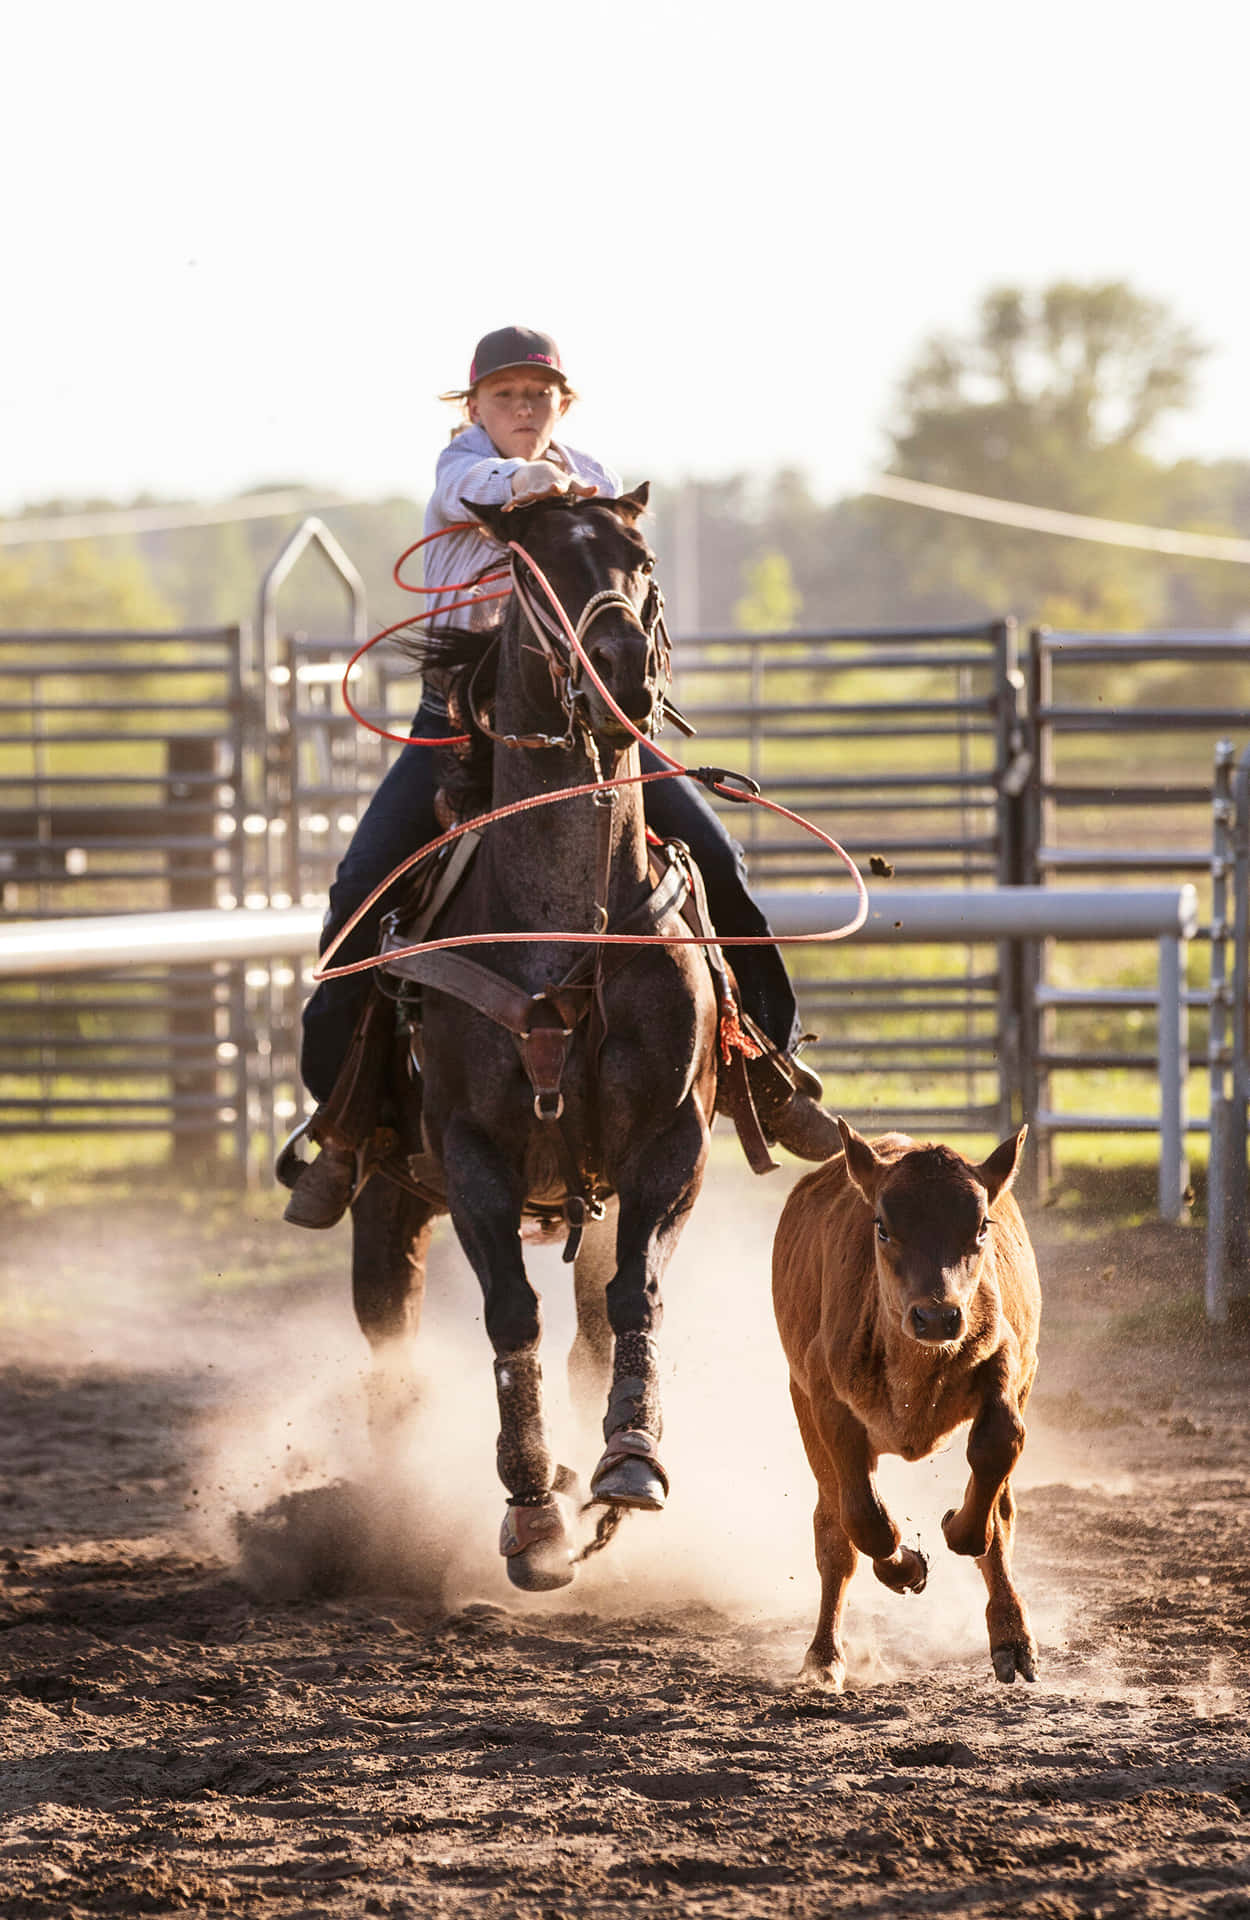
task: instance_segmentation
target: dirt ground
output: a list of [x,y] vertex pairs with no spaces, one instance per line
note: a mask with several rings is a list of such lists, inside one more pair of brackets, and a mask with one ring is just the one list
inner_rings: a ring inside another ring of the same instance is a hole
[[[860,1572],[851,1595],[852,1686],[835,1699],[793,1685],[815,1613],[810,1481],[794,1429],[768,1303],[768,1245],[788,1175],[757,1182],[722,1157],[670,1275],[665,1343],[669,1511],[636,1517],[568,1591],[545,1602],[512,1594],[493,1546],[500,1516],[489,1357],[472,1289],[447,1234],[433,1262],[420,1433],[396,1472],[380,1478],[364,1441],[360,1344],[348,1304],[346,1232],[310,1236],[281,1225],[277,1196],[241,1197],[151,1174],[37,1180],[2,1188],[0,1520],[0,1910],[8,1917],[179,1914],[626,1917],[657,1901],[679,1915],[1219,1916],[1250,1914],[1250,1761],[1245,1660],[1250,1643],[1250,1342],[1244,1327],[1210,1332],[1195,1303],[1204,1259],[1201,1230],[1101,1219],[1095,1176],[1083,1208],[1033,1213],[1046,1297],[1042,1370],[1021,1471],[1018,1569],[1043,1650],[1038,1685],[999,1686],[989,1665],[978,1574],[943,1551],[936,1520],[963,1479],[960,1450],[885,1477],[895,1515],[934,1558],[926,1593],[895,1598]],[[559,1261],[544,1251],[536,1263],[548,1315],[547,1371],[557,1418],[568,1323]]]

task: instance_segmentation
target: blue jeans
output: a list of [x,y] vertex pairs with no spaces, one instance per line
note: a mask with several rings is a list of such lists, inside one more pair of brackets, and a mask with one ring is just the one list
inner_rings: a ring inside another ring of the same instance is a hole
[[[433,805],[438,784],[434,749],[408,745],[382,779],[335,874],[321,940],[322,951],[363,900],[401,862],[440,833]],[[703,875],[713,926],[721,936],[770,934],[767,922],[748,892],[744,854],[695,782],[684,778],[652,783],[644,789],[646,822],[663,839],[682,839],[691,849]],[[371,984],[368,972],[318,984],[303,1015],[302,1078],[318,1102],[329,1098]],[[778,948],[771,945],[727,949],[746,1010],[778,1048],[788,1053],[800,1033],[795,995]],[[364,918],[335,956],[336,965],[364,958],[376,951],[382,916],[398,903],[398,888]],[[452,731],[443,701],[437,695],[423,698],[410,732],[423,738],[448,738]],[[643,771],[659,771],[663,764],[649,748],[641,749]]]

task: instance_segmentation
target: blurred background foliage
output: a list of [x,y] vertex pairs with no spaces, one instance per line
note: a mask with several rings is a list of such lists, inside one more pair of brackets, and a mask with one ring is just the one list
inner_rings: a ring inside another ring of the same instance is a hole
[[[906,626],[971,621],[1008,613],[1061,628],[1132,630],[1171,626],[1250,627],[1250,569],[1229,563],[1189,561],[965,520],[866,495],[822,501],[802,471],[785,470],[656,484],[651,530],[677,631]],[[1121,282],[1082,284],[1064,281],[1036,290],[1005,286],[987,291],[965,333],[926,340],[902,378],[885,432],[885,469],[903,476],[1001,498],[1113,519],[1250,536],[1250,459],[1167,460],[1159,447],[1189,405],[1205,349],[1171,310]],[[110,539],[0,548],[0,628],[167,627],[225,624],[252,618],[261,577],[303,515],[296,514]],[[394,558],[421,533],[423,497],[326,507],[314,484],[298,486],[365,575],[374,625],[390,624],[418,604],[392,586]],[[343,592],[325,567],[310,559],[297,569],[280,596],[281,626],[328,637],[346,630]],[[63,501],[30,502],[29,517],[171,502]],[[778,403],[803,405],[802,392]]]

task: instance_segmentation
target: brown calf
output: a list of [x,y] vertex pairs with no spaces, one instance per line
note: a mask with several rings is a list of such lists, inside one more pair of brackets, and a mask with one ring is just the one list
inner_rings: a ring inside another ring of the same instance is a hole
[[968,1420],[970,1477],[962,1506],[941,1523],[950,1550],[977,1558],[989,1592],[987,1618],[994,1671],[1001,1681],[1035,1678],[1037,1650],[1010,1568],[1015,1506],[1009,1481],[1026,1437],[1021,1415],[1035,1376],[1040,1294],[1034,1251],[1011,1191],[1026,1130],[1005,1141],[977,1167],[944,1145],[920,1145],[897,1133],[868,1142],[839,1119],[844,1150],[796,1184],[783,1211],[774,1244],[772,1293],[802,1439],[819,1489],[814,1521],[816,1558],[822,1585],[821,1609],[803,1672],[817,1684],[840,1690],[846,1673],[841,1617],[858,1550],[871,1557],[876,1577],[894,1591],[922,1590],[928,1568],[922,1555],[904,1546],[874,1484],[876,1463],[884,1452],[919,1461]]

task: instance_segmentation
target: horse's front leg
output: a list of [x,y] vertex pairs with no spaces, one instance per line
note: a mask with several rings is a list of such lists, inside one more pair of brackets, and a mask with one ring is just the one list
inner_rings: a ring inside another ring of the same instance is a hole
[[553,1492],[555,1465],[543,1413],[541,1368],[538,1351],[541,1334],[540,1302],[524,1270],[519,1229],[523,1196],[521,1171],[473,1122],[457,1117],[446,1129],[442,1150],[450,1212],[457,1235],[483,1290],[486,1328],[495,1353],[495,1374],[500,1423],[496,1466],[509,1498],[500,1541],[512,1583],[528,1590],[544,1590],[564,1585],[573,1579],[572,1544],[563,1510]]
[[620,1166],[615,1182],[619,1197],[616,1271],[606,1290],[607,1317],[613,1336],[612,1383],[603,1429],[606,1446],[592,1477],[592,1497],[613,1505],[657,1511],[667,1502],[668,1480],[657,1449],[662,1433],[657,1338],[662,1317],[661,1282],[687,1216],[699,1192],[709,1145],[708,1129],[695,1099],[689,1098],[664,1133],[652,1137]]

